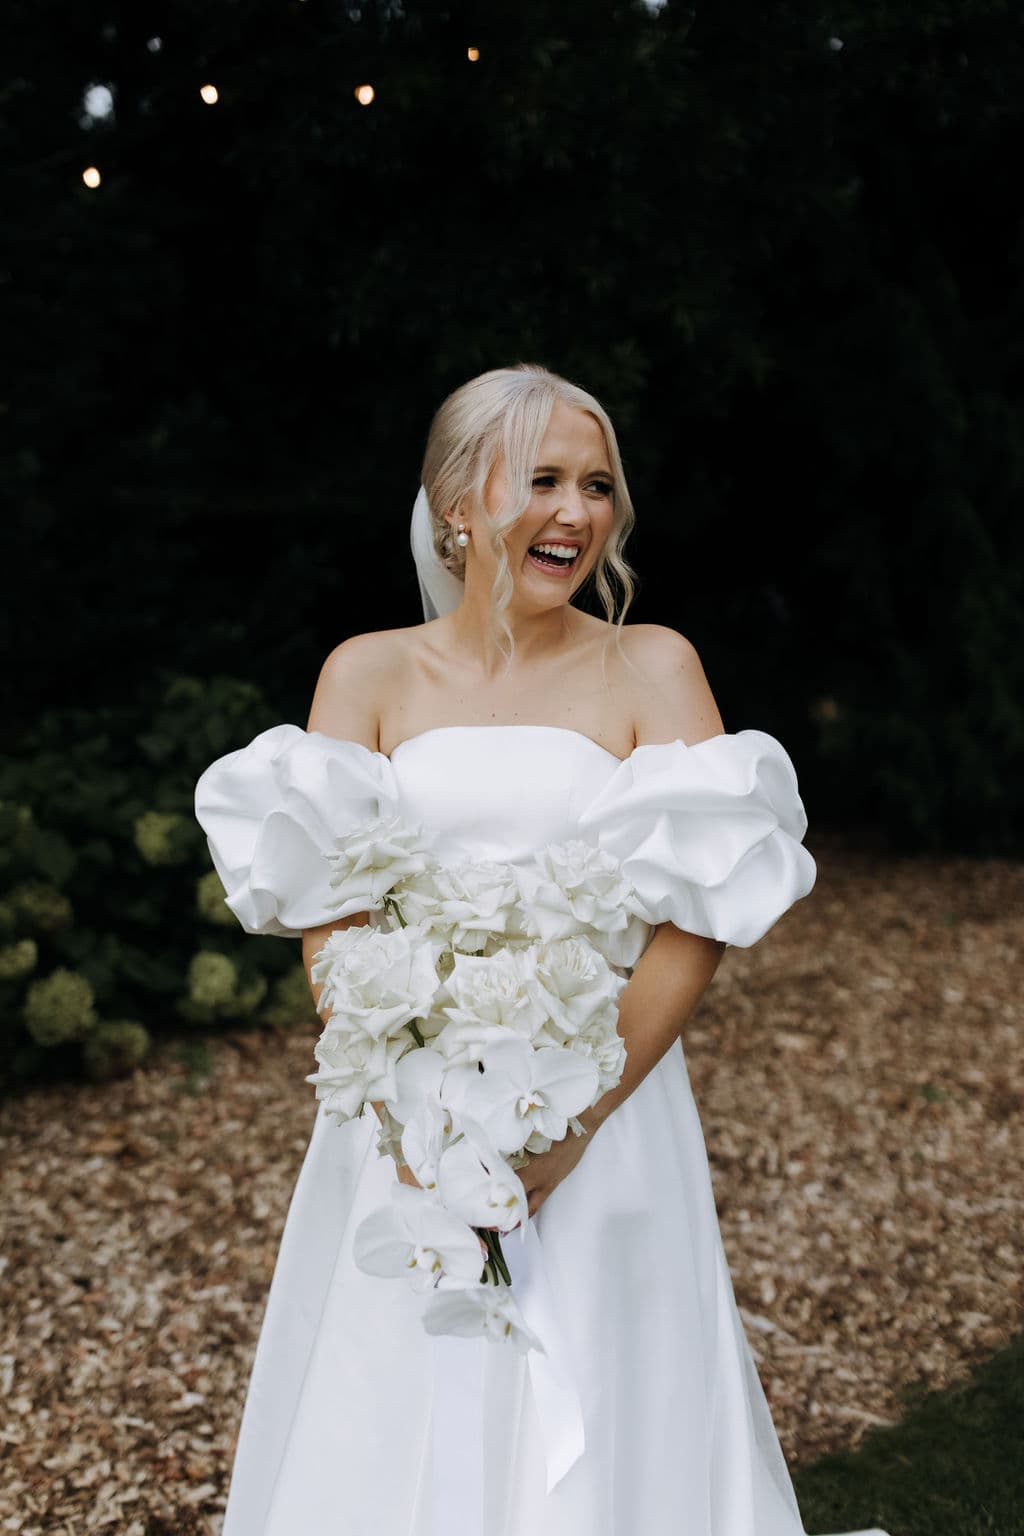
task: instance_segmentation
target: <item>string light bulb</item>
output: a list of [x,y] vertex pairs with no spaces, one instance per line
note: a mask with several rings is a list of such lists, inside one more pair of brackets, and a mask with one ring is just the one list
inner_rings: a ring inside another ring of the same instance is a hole
[[209,105],[215,104],[219,99],[219,93],[217,89],[213,84],[207,83],[200,90],[200,95],[203,101]]
[[366,106],[372,103],[375,98],[375,91],[371,84],[362,84],[356,88],[354,94],[357,100],[361,105]]
[[101,176],[97,167],[93,166],[88,166],[82,173],[82,179],[86,186],[92,189],[98,187],[101,182]]
[[480,56],[480,52],[479,48],[473,46],[467,47],[467,57],[470,62],[475,62],[479,60]]

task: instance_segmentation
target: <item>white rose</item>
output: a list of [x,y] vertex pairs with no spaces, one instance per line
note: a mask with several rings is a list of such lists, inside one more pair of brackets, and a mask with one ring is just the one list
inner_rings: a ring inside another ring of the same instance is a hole
[[599,1096],[618,1085],[625,1067],[627,1054],[625,1042],[617,1028],[618,1009],[611,1005],[607,1010],[595,1016],[588,1024],[569,1044],[569,1049],[584,1056],[593,1062],[599,1073],[598,1090]]
[[529,1040],[544,1026],[547,1015],[531,995],[530,984],[533,972],[532,948],[524,950],[502,949],[490,957],[455,953],[453,969],[441,988],[439,1005],[449,1020],[434,1043],[451,1061],[480,1060],[480,1047],[487,1039],[496,1038],[495,1031],[512,1030]]
[[312,980],[324,982],[319,1001],[320,1010],[329,1009],[332,1019],[339,1015],[349,1029],[362,1032],[374,1038],[395,1033],[411,1021],[430,1013],[438,983],[436,964],[441,944],[416,928],[383,929],[361,925],[333,931],[311,965]]
[[339,1124],[356,1117],[366,1101],[393,1097],[395,1089],[394,1072],[395,1063],[412,1042],[410,1036],[385,1037],[375,1040],[365,1034],[336,1029],[327,1026],[314,1048],[314,1055],[319,1064],[318,1071],[305,1079],[316,1086],[316,1097]]
[[614,1005],[627,984],[626,979],[613,970],[600,952],[587,937],[577,935],[534,945],[527,984],[531,996],[549,1021],[533,1042],[557,1045],[564,1044],[578,1035],[596,1015],[606,1012],[609,1004]]
[[379,908],[385,899],[402,881],[419,875],[434,862],[433,839],[426,836],[421,829],[407,827],[398,815],[351,827],[336,838],[334,849],[324,854],[332,870],[329,884],[339,890],[339,905],[359,896],[365,910]]
[[452,866],[438,867],[402,887],[402,916],[443,935],[454,949],[477,954],[489,940],[518,933],[521,928],[521,916],[518,910],[519,888],[511,865],[489,860],[475,860]]
[[585,930],[595,946],[613,963],[620,963],[620,956],[632,954],[636,948],[638,920],[630,904],[634,888],[622,874],[620,862],[610,854],[577,838],[556,844],[549,844],[534,855],[534,864],[516,870],[527,933],[547,941],[570,936]]

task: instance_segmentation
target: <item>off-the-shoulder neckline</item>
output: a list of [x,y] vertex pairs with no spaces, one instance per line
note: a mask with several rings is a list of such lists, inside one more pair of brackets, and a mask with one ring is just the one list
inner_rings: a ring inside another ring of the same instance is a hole
[[[321,737],[324,741],[352,746],[390,762],[402,748],[428,737],[458,731],[542,731],[570,736],[583,741],[619,765],[630,761],[636,754],[667,746],[680,745],[689,751],[718,739],[717,735],[690,746],[679,737],[668,743],[642,743],[634,747],[627,758],[622,758],[584,733],[573,728],[553,725],[511,722],[493,724],[456,724],[437,726],[415,734],[396,744],[391,753],[387,754],[367,748],[365,744],[331,736],[319,731],[306,731],[307,735]],[[727,732],[718,734],[727,736]]]
[[583,732],[567,727],[513,722],[489,724],[457,724],[433,727],[405,739],[392,749],[391,758],[402,748],[432,735],[455,731],[524,730],[529,731],[544,731],[571,736],[584,741],[618,763],[626,761]]

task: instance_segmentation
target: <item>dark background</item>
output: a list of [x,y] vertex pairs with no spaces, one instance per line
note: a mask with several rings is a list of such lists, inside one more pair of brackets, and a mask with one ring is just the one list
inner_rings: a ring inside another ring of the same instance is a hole
[[[273,717],[304,724],[321,660],[347,634],[421,621],[407,531],[430,417],[447,392],[485,368],[538,360],[597,394],[616,423],[639,523],[626,551],[642,585],[627,618],[677,627],[698,646],[729,731],[752,725],[777,733],[794,756],[812,823],[906,848],[1019,854],[1024,753],[1021,490],[1024,477],[1020,173],[1024,111],[1024,11],[992,0],[666,5],[659,12],[614,0],[365,3],[297,0],[138,5],[23,0],[8,7],[8,70],[0,111],[7,238],[0,263],[7,379],[3,409],[4,714],[14,748],[40,726],[114,707],[134,729],[174,675],[255,682]],[[113,116],[83,120],[83,91],[98,82],[113,90]],[[377,91],[369,108],[353,97],[364,81]],[[81,181],[90,163],[103,175],[95,191]],[[211,108],[198,91],[209,80],[221,95]]]

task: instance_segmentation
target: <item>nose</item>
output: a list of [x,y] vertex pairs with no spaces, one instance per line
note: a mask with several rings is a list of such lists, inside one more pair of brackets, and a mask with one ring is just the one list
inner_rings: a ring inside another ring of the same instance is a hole
[[560,507],[556,513],[556,519],[560,525],[575,528],[585,523],[587,519],[587,510],[580,491],[576,488],[566,489],[565,495]]

